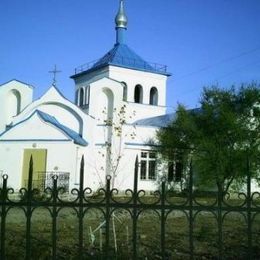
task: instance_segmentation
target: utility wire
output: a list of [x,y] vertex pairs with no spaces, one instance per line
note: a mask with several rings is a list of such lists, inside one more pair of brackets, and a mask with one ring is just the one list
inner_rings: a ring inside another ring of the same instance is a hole
[[[258,61],[256,61],[249,63],[246,65],[240,67],[235,70],[234,70],[219,77],[218,78],[218,79],[214,81],[218,81],[220,79],[225,78],[244,69],[250,66],[260,64],[260,63],[259,59]],[[259,74],[260,76],[260,73]]]
[[[214,80],[209,82],[210,83],[204,84],[204,86],[209,85],[217,84],[215,83],[217,82],[221,79],[225,78],[233,74],[243,70],[248,67],[253,66],[251,65],[256,65],[260,64],[260,61],[258,60],[253,62],[252,62],[238,68],[232,71],[221,76]],[[183,95],[188,93],[192,93],[197,90],[197,88],[193,88],[185,91],[181,91],[179,94]],[[176,106],[172,107],[174,106],[167,106],[168,110],[170,108],[176,109]]]
[[[182,79],[193,75],[207,70],[213,68],[218,65],[228,62],[250,54],[256,52],[260,50],[260,47],[257,47],[250,50],[242,52],[240,54],[226,58],[210,65],[206,66],[201,68],[196,71],[188,73],[174,79],[175,82]],[[215,83],[216,82],[220,79],[230,76],[230,75],[242,70],[247,67],[253,65],[260,63],[259,61],[256,61],[239,68],[219,77],[210,83],[211,84]],[[193,93],[196,89],[197,88],[193,88],[183,92],[182,90],[179,94]],[[167,109],[171,109],[175,110],[177,107],[177,105],[173,106],[167,106]]]
[[210,69],[215,67],[216,66],[239,58],[250,54],[260,50],[260,47],[256,47],[256,48],[246,51],[242,52],[239,54],[238,55],[229,57],[212,64],[201,68],[193,72],[188,73],[176,78],[175,81],[177,81],[187,77]]

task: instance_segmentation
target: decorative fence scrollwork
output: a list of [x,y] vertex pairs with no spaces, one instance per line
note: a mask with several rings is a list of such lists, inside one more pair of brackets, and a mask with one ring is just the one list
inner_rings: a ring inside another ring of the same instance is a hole
[[204,204],[196,198],[193,188],[193,172],[191,164],[189,175],[189,187],[183,198],[177,199],[172,197],[171,191],[167,190],[166,179],[163,177],[160,189],[147,199],[145,190],[138,190],[138,159],[136,157],[134,177],[134,187],[125,191],[120,198],[118,190],[111,187],[111,177],[107,175],[105,187],[95,192],[89,188],[84,188],[84,157],[82,157],[80,171],[80,184],[78,189],[71,190],[71,199],[63,196],[64,189],[68,189],[63,184],[68,182],[69,175],[49,175],[47,181],[44,185],[44,190],[41,192],[33,187],[33,159],[30,160],[29,175],[28,183],[27,187],[20,189],[19,195],[19,199],[13,200],[14,189],[8,188],[8,175],[2,175],[2,185],[0,189],[0,203],[1,225],[0,245],[1,247],[0,259],[5,259],[6,255],[6,230],[7,214],[10,209],[16,207],[22,209],[26,217],[25,244],[25,259],[32,259],[31,228],[31,220],[36,208],[45,207],[50,212],[51,218],[51,230],[52,234],[51,238],[51,259],[57,259],[57,218],[61,209],[66,208],[74,209],[78,220],[78,241],[76,242],[78,249],[77,259],[91,259],[86,253],[87,249],[84,243],[84,236],[86,231],[84,228],[84,222],[87,212],[91,209],[97,209],[102,212],[104,223],[102,226],[105,239],[103,248],[99,255],[104,259],[112,259],[117,255],[111,244],[111,220],[116,210],[124,210],[129,213],[131,220],[131,249],[128,253],[130,259],[139,259],[139,244],[138,224],[141,214],[146,211],[153,211],[158,215],[160,230],[159,234],[153,234],[159,237],[160,244],[159,245],[160,250],[158,259],[175,259],[174,256],[169,256],[166,244],[167,222],[171,214],[177,211],[182,212],[186,216],[188,224],[188,232],[187,234],[189,247],[187,250],[189,259],[195,259],[194,246],[195,221],[200,213],[211,214],[216,221],[217,251],[217,259],[225,259],[223,240],[223,223],[227,215],[234,213],[240,214],[244,217],[247,228],[247,249],[247,259],[256,259],[258,256],[253,249],[252,232],[253,224],[260,212],[260,192],[251,193],[251,180],[250,173],[247,174],[246,192],[238,195],[243,199],[242,204],[236,205],[229,204],[229,195],[218,190],[215,197],[210,204]]

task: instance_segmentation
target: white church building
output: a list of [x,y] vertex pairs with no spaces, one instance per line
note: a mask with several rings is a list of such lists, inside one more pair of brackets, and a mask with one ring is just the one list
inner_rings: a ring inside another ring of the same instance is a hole
[[69,189],[78,187],[80,163],[83,155],[85,163],[85,181],[84,186],[95,189],[104,186],[107,174],[113,177],[113,186],[123,190],[133,187],[134,168],[137,155],[139,159],[139,177],[138,188],[149,190],[158,188],[158,180],[160,172],[156,163],[156,153],[149,141],[154,138],[158,128],[167,124],[172,116],[166,114],[166,89],[167,79],[170,75],[164,66],[148,63],[133,51],[125,42],[125,35],[127,28],[127,17],[124,10],[124,4],[121,0],[119,10],[115,18],[116,28],[116,42],[111,50],[96,62],[85,66],[78,67],[75,71],[75,75],[71,76],[75,83],[75,99],[74,103],[65,98],[54,83],[44,95],[37,100],[33,100],[33,87],[18,80],[12,80],[0,86],[0,173],[9,175],[8,184],[15,189],[25,186],[28,176],[29,161],[32,154],[34,165],[33,179],[35,187],[49,175],[54,173],[64,177],[66,175],[69,181]]

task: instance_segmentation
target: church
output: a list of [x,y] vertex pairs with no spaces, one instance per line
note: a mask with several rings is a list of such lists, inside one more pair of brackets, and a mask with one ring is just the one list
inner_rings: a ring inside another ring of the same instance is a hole
[[33,100],[33,87],[18,80],[12,80],[0,86],[0,174],[8,174],[8,184],[15,189],[26,187],[30,157],[32,156],[34,164],[33,179],[33,187],[45,187],[53,174],[58,174],[60,183],[66,183],[67,189],[77,188],[79,184],[79,172],[81,159],[84,155],[85,167],[85,181],[84,186],[96,189],[104,186],[107,174],[112,177],[112,186],[122,190],[133,187],[133,179],[136,155],[139,159],[139,167],[138,172],[139,180],[138,189],[152,190],[157,189],[160,176],[164,171],[157,163],[157,155],[151,142],[155,137],[156,131],[161,127],[166,125],[172,119],[172,115],[166,114],[166,89],[167,79],[170,75],[166,66],[150,63],[144,60],[130,48],[125,40],[128,21],[124,8],[124,1],[121,0],[118,12],[115,19],[116,41],[112,49],[96,62],[77,67],[71,78],[75,84],[75,99],[74,103],[65,98],[54,82],[45,94],[37,100]]

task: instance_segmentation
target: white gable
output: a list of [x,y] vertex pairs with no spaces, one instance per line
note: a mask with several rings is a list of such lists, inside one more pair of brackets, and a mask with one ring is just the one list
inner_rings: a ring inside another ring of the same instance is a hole
[[0,133],[4,131],[7,125],[8,125],[12,122],[14,117],[18,114],[28,105],[32,102],[33,88],[29,85],[16,80],[12,80],[4,84],[0,85],[0,109],[1,113],[0,120]]
[[61,130],[56,127],[45,122],[39,117],[37,113],[34,113],[32,116],[25,120],[17,124],[10,129],[8,130],[0,136],[0,141],[10,140],[15,141],[38,140],[70,140],[70,138],[64,134]]
[[13,124],[15,124],[25,119],[31,115],[36,109],[40,109],[40,110],[53,116],[59,121],[68,126],[75,131],[83,135],[83,131],[84,125],[88,119],[83,111],[74,104],[62,96],[60,92],[53,86],[40,98],[32,103],[20,114],[14,119]]

